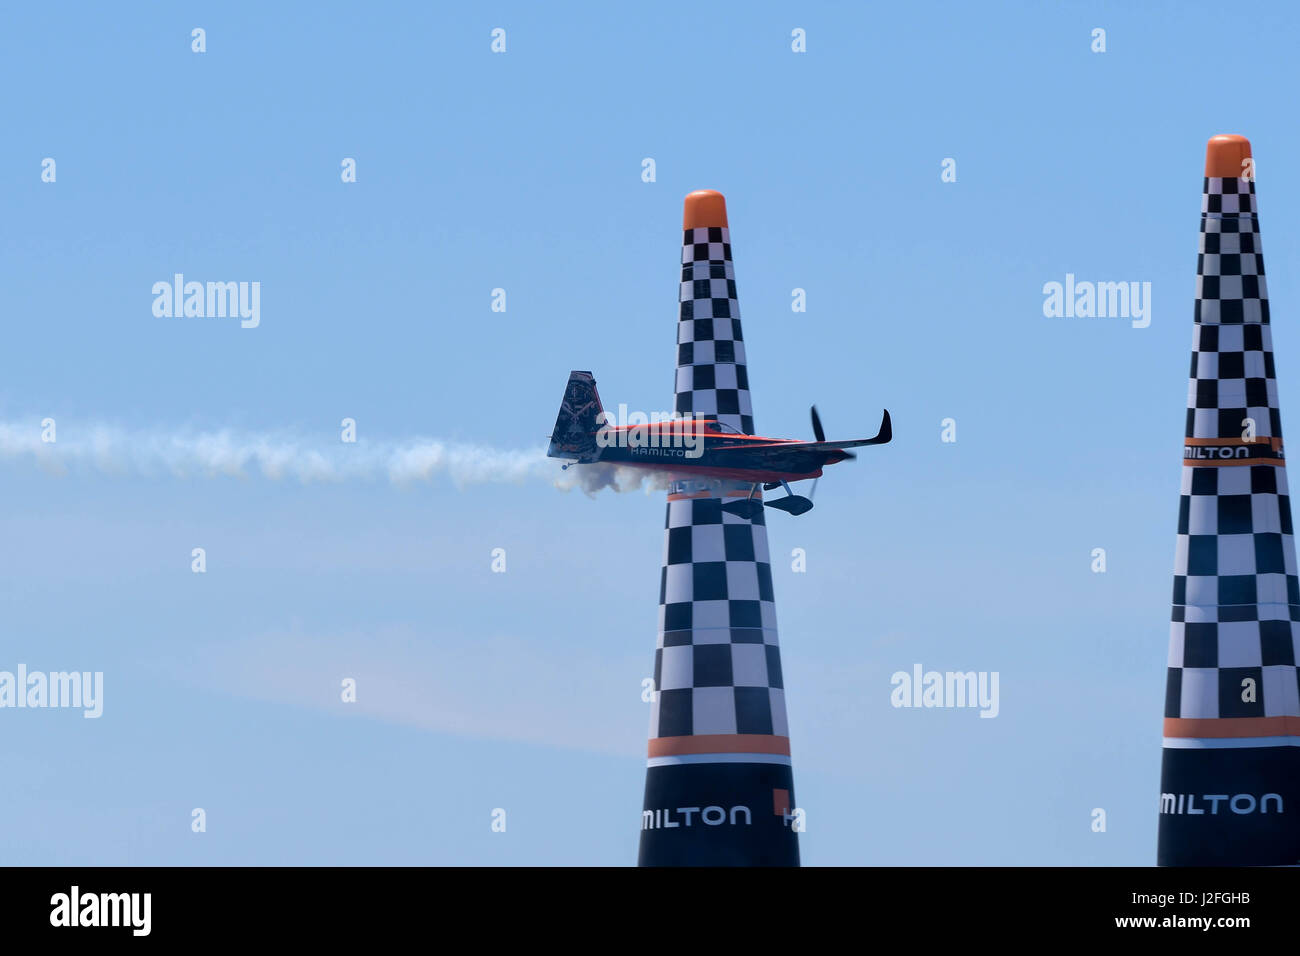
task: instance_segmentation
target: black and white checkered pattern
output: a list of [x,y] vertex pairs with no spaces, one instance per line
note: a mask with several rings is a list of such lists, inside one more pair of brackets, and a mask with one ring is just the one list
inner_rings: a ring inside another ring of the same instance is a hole
[[[1300,599],[1288,489],[1281,457],[1272,463],[1183,466],[1165,716],[1173,719],[1300,716]],[[1240,443],[1250,418],[1258,441],[1280,445],[1281,433],[1266,287],[1252,179],[1205,178],[1186,438]],[[1254,678],[1254,699],[1243,700],[1243,679]]]
[[753,434],[753,416],[728,227],[685,229],[682,258],[675,410],[714,418],[747,434]]
[[[788,735],[768,544],[763,513],[750,520],[722,511],[728,491],[749,491],[749,486],[725,481],[701,498],[669,494],[660,595],[659,636],[655,662],[656,699],[652,709],[650,737],[661,738],[701,735]],[[687,229],[684,239],[675,409],[712,417],[747,433],[754,432],[728,230],[716,227]]]
[[770,558],[762,513],[752,521],[722,511],[723,497],[703,497],[668,501],[664,559],[661,578],[659,638],[655,662],[655,682],[659,692],[652,712],[651,737],[714,734],[762,734],[788,736],[777,633]]

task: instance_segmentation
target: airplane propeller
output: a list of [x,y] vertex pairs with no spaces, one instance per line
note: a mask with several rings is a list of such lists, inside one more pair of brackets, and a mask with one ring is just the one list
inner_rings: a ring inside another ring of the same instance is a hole
[[[815,405],[811,407],[811,419],[813,432],[817,442],[825,442],[826,440],[820,417]],[[847,450],[842,451],[845,460],[854,460],[858,457],[856,454]]]
[[[825,434],[819,414],[815,405],[810,408],[812,429],[817,442],[826,442]],[[814,479],[809,491],[808,498],[810,502],[814,499],[820,476]],[[856,460],[856,454],[847,450],[843,450],[842,454],[846,460]]]

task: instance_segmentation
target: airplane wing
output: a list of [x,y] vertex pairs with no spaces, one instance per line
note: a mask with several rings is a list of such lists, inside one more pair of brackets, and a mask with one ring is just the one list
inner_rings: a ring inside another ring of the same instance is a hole
[[888,411],[884,410],[881,425],[878,433],[874,438],[839,441],[828,441],[797,443],[783,443],[768,445],[749,445],[751,451],[775,447],[794,452],[826,452],[864,446],[884,444],[892,441],[892,424]]
[[874,438],[835,442],[821,442],[809,443],[809,447],[818,449],[839,450],[855,447],[889,443],[892,439],[892,424],[887,408],[883,413],[880,429]]
[[722,467],[786,473],[809,473],[821,467],[833,452],[815,448],[815,443],[769,443],[713,449],[710,453],[710,462]]
[[888,443],[892,438],[892,424],[887,409],[883,415],[880,430],[874,438],[839,441],[754,443],[714,449],[710,454],[712,460],[720,464],[727,464],[730,458],[740,467],[766,468],[774,471],[809,472],[818,469],[837,452],[845,452],[844,457],[852,457],[849,448]]

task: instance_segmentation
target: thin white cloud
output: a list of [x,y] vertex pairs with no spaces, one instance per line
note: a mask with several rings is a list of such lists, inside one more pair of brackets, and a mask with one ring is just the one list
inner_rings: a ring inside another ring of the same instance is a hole
[[[329,713],[341,717],[364,717],[456,736],[516,741],[625,756],[642,754],[649,705],[641,702],[640,671],[631,657],[593,656],[569,650],[562,654],[515,638],[499,637],[470,640],[388,626],[373,633],[311,636],[295,631],[277,631],[206,648],[174,659],[153,662],[172,679],[246,697]],[[342,701],[343,679],[356,680],[356,702]]]

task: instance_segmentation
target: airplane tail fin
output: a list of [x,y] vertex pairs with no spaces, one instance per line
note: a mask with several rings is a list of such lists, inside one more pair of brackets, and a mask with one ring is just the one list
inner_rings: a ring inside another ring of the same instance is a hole
[[603,410],[592,373],[588,371],[571,371],[548,450],[548,457],[571,459],[586,463],[594,462],[599,459],[601,450],[597,443],[596,433],[600,426],[597,418]]

